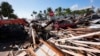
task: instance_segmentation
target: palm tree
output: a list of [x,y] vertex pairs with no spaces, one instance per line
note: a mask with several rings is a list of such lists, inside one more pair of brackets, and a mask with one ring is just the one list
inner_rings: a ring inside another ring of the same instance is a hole
[[33,11],[31,15],[33,17],[35,17],[37,13],[36,11]]
[[39,13],[42,14],[42,11],[40,9]]
[[43,19],[42,15],[42,11],[40,10],[38,14],[38,16],[40,19],[41,21]]
[[60,18],[61,15],[63,15],[62,8],[63,7],[59,7],[55,9],[56,16],[58,16]]
[[37,14],[37,12],[35,11],[33,11],[33,14]]
[[58,14],[58,8],[55,9],[56,17]]
[[46,14],[46,10],[44,10],[44,14]]
[[44,18],[47,19],[47,13],[45,9],[44,12]]
[[50,12],[53,10],[49,7],[48,9],[47,7],[47,11]]
[[58,14],[59,16],[62,15],[62,7],[59,7],[58,10]]
[[56,8],[55,11],[56,13],[58,10],[58,8]]
[[65,9],[65,13],[67,14],[71,14],[71,12],[70,8],[66,8],[68,9]]
[[64,7],[62,10],[62,15],[65,16],[66,16],[66,9]]

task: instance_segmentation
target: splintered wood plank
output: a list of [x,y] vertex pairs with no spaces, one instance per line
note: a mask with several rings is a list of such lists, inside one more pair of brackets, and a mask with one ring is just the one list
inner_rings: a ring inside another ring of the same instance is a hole
[[82,35],[69,38],[59,39],[56,41],[62,41],[69,40],[78,39],[85,38],[89,36],[97,35],[100,34],[100,31],[96,32],[95,32]]
[[[55,45],[63,48],[68,48],[78,50],[89,51],[89,52],[100,53],[100,50],[96,49],[92,49],[81,47],[77,47],[65,45],[60,45],[56,43]],[[94,50],[95,50],[95,51],[94,52]]]
[[96,42],[84,41],[73,40],[73,42],[86,44],[96,45],[100,45],[100,42]]

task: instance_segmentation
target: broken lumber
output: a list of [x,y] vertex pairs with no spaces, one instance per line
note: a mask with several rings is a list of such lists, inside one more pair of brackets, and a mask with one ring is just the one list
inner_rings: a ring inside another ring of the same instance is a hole
[[[81,47],[77,47],[64,45],[60,45],[56,43],[55,44],[55,45],[63,48],[66,48],[78,50],[88,51],[86,52],[90,51],[88,52],[100,53],[100,50],[94,49],[85,48]],[[95,51],[94,52],[94,50],[95,50]]]
[[100,30],[99,32],[95,32],[91,33],[78,36],[76,36],[69,38],[59,39],[55,41],[62,41],[69,40],[78,39],[85,38],[89,36],[97,35],[100,34]]

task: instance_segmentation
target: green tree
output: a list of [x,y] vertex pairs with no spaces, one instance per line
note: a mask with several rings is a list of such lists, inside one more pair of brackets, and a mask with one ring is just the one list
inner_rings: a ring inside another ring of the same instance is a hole
[[73,15],[77,14],[76,13],[75,9],[74,12],[73,10],[71,14]]
[[72,12],[75,14],[81,14],[80,11],[82,10],[76,10]]
[[36,11],[33,11],[31,15],[33,18],[33,14],[34,16],[38,13]]
[[38,17],[41,19],[39,20],[43,20],[42,11],[40,10],[38,14]]
[[66,8],[68,9],[63,9],[65,10],[65,14],[71,14],[71,12],[70,8]]
[[72,14],[81,14],[82,15],[86,13],[86,10],[82,9],[84,10],[76,10],[72,11]]
[[56,17],[58,14],[58,8],[55,9]]
[[47,19],[47,13],[45,9],[44,12],[44,18]]
[[11,13],[13,13],[14,10],[13,10],[11,5],[7,2],[2,2],[1,5],[1,11],[4,17],[8,17]]
[[80,14],[85,14],[86,12],[86,10],[82,9],[84,10],[80,10]]
[[87,8],[86,11],[87,15],[88,14],[94,13],[94,12],[91,8]]
[[37,12],[35,11],[33,11],[33,14],[37,14]]
[[42,20],[42,15],[39,13],[37,16]]
[[[12,5],[11,5],[7,2],[2,2],[1,5],[1,13],[4,17],[8,17],[9,19],[13,17],[10,16],[12,15],[14,11],[12,7]],[[17,16],[15,14],[12,16]]]
[[45,9],[44,12],[45,15],[47,13]]
[[49,12],[53,11],[52,10],[51,7],[47,8],[48,13]]
[[40,12],[41,13],[42,13],[41,9]]
[[49,15],[49,13],[53,11],[51,7],[50,7],[48,8],[47,9],[47,15]]
[[62,12],[62,7],[59,7],[58,10],[60,12]]
[[9,17],[10,18],[12,18],[17,19],[18,17],[18,16],[14,14],[10,14]]
[[57,15],[60,15],[58,16],[62,15],[62,7],[58,7],[57,10]]

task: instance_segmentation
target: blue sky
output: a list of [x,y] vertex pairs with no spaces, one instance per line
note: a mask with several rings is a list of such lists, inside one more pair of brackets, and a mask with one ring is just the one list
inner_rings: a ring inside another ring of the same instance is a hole
[[21,19],[21,17],[28,18],[33,18],[30,16],[33,10],[38,11],[47,9],[48,7],[52,7],[52,9],[54,9],[58,7],[66,8],[77,9],[88,7],[88,6],[93,5],[98,8],[100,8],[100,0],[0,0],[0,4],[2,1],[7,1],[8,2],[12,5],[14,10],[15,10],[14,13],[17,14]]

